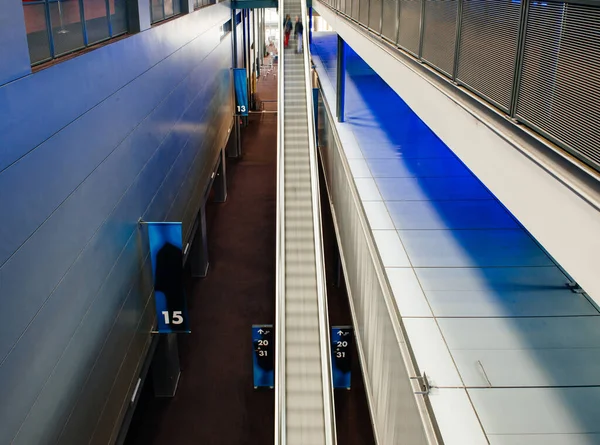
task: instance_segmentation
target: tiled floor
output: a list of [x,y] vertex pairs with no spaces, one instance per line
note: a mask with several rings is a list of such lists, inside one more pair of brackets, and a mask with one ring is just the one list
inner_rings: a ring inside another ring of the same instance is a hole
[[[538,444],[600,444],[600,314],[584,295],[571,292],[566,286],[567,278],[505,208],[407,106],[352,50],[347,48],[346,121],[337,127],[344,130],[344,150],[420,369],[426,372],[433,385],[431,402],[446,444],[471,445],[490,443],[495,445]],[[335,104],[336,61],[336,34],[315,33],[313,55],[328,104]]]

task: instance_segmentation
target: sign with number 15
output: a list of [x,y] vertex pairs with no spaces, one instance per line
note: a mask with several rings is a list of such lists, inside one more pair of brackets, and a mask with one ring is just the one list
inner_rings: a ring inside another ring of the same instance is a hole
[[183,280],[182,232],[180,221],[171,223],[147,223],[154,282],[155,306],[159,333],[190,333],[189,329]]

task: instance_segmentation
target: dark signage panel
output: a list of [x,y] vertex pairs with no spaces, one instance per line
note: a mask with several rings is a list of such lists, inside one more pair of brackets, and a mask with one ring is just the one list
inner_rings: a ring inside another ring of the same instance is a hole
[[158,333],[189,333],[189,324],[183,280],[182,226],[180,222],[166,223],[151,223],[147,223],[154,282],[155,306],[158,328]]
[[352,326],[339,326],[337,327],[331,327],[331,342],[332,364],[332,376],[334,388],[339,388],[350,389],[351,385],[351,356],[353,337]]
[[274,360],[273,325],[252,325],[252,332],[253,356],[253,368],[254,388],[265,387],[274,388]]

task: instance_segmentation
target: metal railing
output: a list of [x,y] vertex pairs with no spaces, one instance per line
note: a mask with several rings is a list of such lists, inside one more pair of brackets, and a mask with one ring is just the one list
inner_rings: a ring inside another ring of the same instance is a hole
[[319,79],[319,143],[319,148],[332,215],[350,306],[358,351],[376,443],[381,444],[407,443],[413,445],[439,445],[443,443],[430,402],[427,377],[420,371],[406,333],[381,260],[347,159],[344,153],[333,115]]
[[[275,445],[285,445],[285,428],[286,422],[285,411],[286,407],[285,392],[285,326],[284,322],[285,316],[285,224],[283,211],[285,207],[284,160],[284,115],[283,111],[284,89],[284,59],[283,54],[284,30],[280,20],[279,27],[279,46],[278,51],[280,55],[278,63],[278,108],[279,112],[277,116],[277,178],[276,203],[277,207],[276,228],[276,303],[275,328]],[[283,11],[284,0],[280,0],[280,10]]]
[[594,175],[600,171],[600,129],[597,124],[600,119],[600,6],[597,1],[579,0],[555,1],[513,0],[320,0],[327,6],[436,70],[439,74],[481,98],[505,116],[537,133],[573,157],[575,162]]

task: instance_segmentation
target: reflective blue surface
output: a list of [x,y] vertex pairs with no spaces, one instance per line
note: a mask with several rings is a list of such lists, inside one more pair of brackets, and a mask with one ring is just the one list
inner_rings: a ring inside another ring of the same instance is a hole
[[185,234],[197,214],[200,198],[231,123],[231,40],[221,38],[219,28],[231,15],[227,3],[209,7],[97,49],[0,87],[0,303],[5,320],[0,329],[0,388],[5,402],[0,405],[0,443],[28,444],[39,443],[108,443],[130,396],[130,384],[144,358],[154,320],[148,238],[139,227],[138,218],[150,221],[182,221]]

